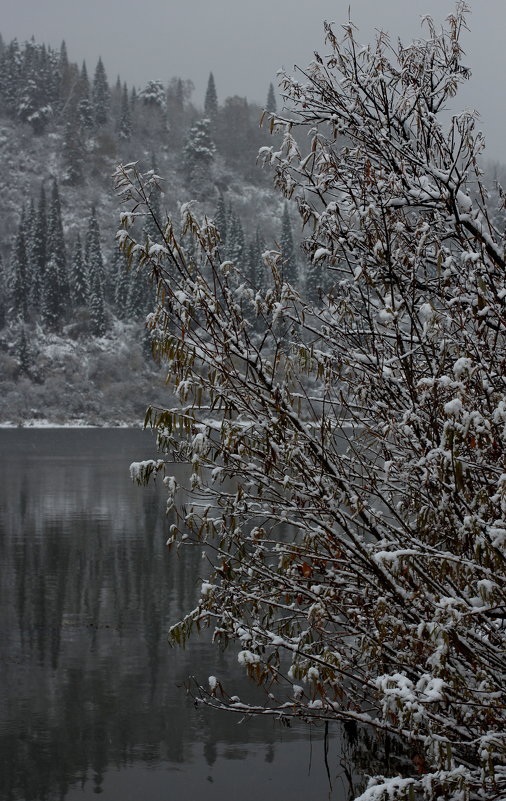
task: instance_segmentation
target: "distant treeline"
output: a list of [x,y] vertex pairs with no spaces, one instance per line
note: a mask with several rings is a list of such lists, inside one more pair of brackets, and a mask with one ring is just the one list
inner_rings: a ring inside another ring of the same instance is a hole
[[[244,159],[245,152],[253,154],[269,140],[269,133],[258,126],[262,109],[239,96],[227,97],[220,105],[213,75],[209,75],[204,110],[198,110],[191,101],[194,86],[192,82],[178,77],[171,78],[166,85],[159,81],[149,81],[144,88],[129,87],[118,77],[113,86],[109,84],[103,62],[100,57],[90,78],[85,61],[80,67],[69,60],[64,41],[59,51],[33,40],[21,44],[15,39],[6,45],[0,37],[0,114],[31,126],[34,134],[39,135],[50,129],[60,129],[64,132],[62,151],[65,173],[62,179],[77,186],[86,179],[88,155],[98,149],[112,156],[119,141],[128,142],[132,140],[144,145],[147,138],[174,152],[183,152],[191,137],[192,126],[204,116],[209,120],[209,130],[215,152],[224,158],[225,163],[253,182],[262,181],[262,171],[254,169],[254,159]],[[276,100],[272,84],[267,91],[266,109],[275,110]]]

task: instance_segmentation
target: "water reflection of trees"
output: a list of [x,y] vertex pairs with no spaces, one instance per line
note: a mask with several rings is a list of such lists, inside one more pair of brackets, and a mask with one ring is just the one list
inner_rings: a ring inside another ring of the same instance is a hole
[[[64,798],[71,784],[93,780],[98,791],[108,768],[166,760],[178,764],[196,759],[196,743],[210,766],[216,759],[219,742],[223,758],[245,758],[239,747],[237,719],[193,710],[191,701],[179,688],[190,672],[236,673],[235,661],[197,640],[187,652],[169,650],[166,638],[167,627],[195,602],[202,566],[199,552],[190,548],[169,556],[165,543],[170,520],[165,519],[163,494],[156,488],[135,488],[122,473],[126,462],[76,462],[61,455],[55,465],[13,454],[8,470],[1,466],[0,533],[0,634],[2,642],[0,696],[0,798],[8,800]],[[261,741],[272,749],[280,733],[253,719],[240,730],[240,742]],[[244,689],[245,679],[238,675],[236,687]]]

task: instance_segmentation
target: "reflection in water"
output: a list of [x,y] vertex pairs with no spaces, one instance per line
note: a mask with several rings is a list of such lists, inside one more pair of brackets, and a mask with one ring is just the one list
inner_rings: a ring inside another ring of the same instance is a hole
[[[205,680],[207,675],[232,676],[239,691],[246,682],[232,654],[218,652],[204,640],[194,641],[186,651],[168,649],[166,635],[169,625],[194,603],[202,570],[198,551],[190,548],[169,555],[165,545],[170,520],[165,517],[163,493],[159,487],[139,488],[129,482],[128,463],[153,455],[153,443],[149,434],[122,430],[4,430],[0,432],[0,796],[1,800],[85,799],[101,792],[110,800],[186,798],[227,801],[240,797],[247,801],[261,794],[265,801],[342,799],[346,797],[339,779],[329,795],[320,740],[314,740],[311,775],[307,774],[311,755],[308,730],[301,726],[286,730],[269,720],[251,719],[239,725],[236,717],[195,708],[180,686],[191,672]],[[333,741],[335,770],[337,762],[337,741]]]

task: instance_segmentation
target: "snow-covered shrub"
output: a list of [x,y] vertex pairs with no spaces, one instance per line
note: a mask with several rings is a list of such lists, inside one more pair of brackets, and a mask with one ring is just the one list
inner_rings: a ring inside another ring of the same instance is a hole
[[[190,205],[182,209],[181,231],[196,242],[191,258],[181,245],[170,219],[164,229],[164,247],[152,254],[134,245],[127,228],[120,233],[124,252],[138,255],[158,281],[159,306],[150,319],[160,358],[165,360],[181,403],[173,409],[151,409],[147,416],[168,456],[192,462],[191,503],[181,507],[170,541],[195,540],[214,558],[215,569],[197,607],[171,629],[174,641],[183,642],[195,626],[211,624],[216,640],[237,642],[245,669],[266,691],[265,706],[241,704],[218,682],[198,688],[199,698],[215,707],[308,719],[340,719],[400,735],[413,755],[413,777],[374,777],[361,799],[498,799],[506,796],[506,580],[506,269],[503,233],[495,229],[486,207],[478,160],[484,145],[469,111],[448,120],[443,112],[468,72],[461,60],[460,35],[467,9],[461,2],[441,32],[427,19],[428,38],[394,49],[383,33],[371,47],[358,47],[352,25],[346,25],[342,42],[326,24],[326,49],[297,80],[286,75],[282,84],[290,114],[272,117],[272,127],[284,130],[284,147],[262,151],[285,197],[295,197],[306,229],[306,253],[326,270],[328,293],[310,301],[284,280],[276,254],[264,254],[273,278],[265,291],[255,291],[231,260],[224,260],[215,226],[196,220]],[[118,188],[136,207],[149,193],[134,165],[118,168]],[[179,497],[172,486],[171,506]]]

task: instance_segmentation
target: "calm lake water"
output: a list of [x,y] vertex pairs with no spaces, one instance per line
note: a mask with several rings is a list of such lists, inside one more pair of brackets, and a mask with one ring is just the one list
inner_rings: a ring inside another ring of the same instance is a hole
[[165,543],[170,522],[165,516],[162,487],[141,488],[130,483],[129,462],[154,456],[152,435],[143,431],[83,429],[1,430],[0,436],[0,801],[84,801],[102,793],[106,801],[218,801],[344,801],[348,797],[343,776],[340,738],[332,731],[328,758],[332,782],[330,789],[325,766],[322,732],[297,724],[288,729],[270,719],[241,719],[231,715],[195,707],[181,685],[190,674],[205,682],[210,673],[227,679],[227,686],[246,699],[250,689],[233,651],[221,653],[204,641],[194,640],[186,651],[167,646],[167,628],[193,606],[200,588],[201,564],[196,549],[168,553]]

